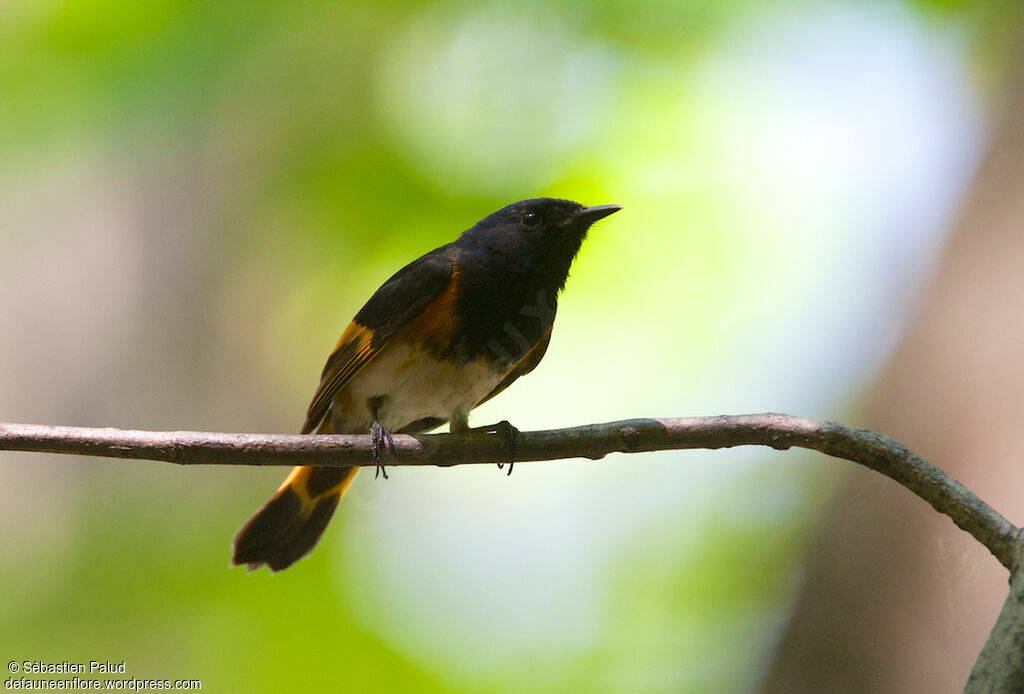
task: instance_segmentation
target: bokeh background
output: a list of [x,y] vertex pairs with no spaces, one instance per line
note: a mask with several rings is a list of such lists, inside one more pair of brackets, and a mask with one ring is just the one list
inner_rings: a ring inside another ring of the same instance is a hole
[[[1024,89],[1019,2],[784,1],[305,3],[174,0],[2,0],[0,17],[0,420],[134,428],[296,432],[329,350],[362,301],[397,268],[510,201],[544,194],[625,208],[593,229],[570,275],[552,345],[538,370],[474,414],[476,424],[508,419],[524,430],[631,417],[781,411],[869,426],[892,434],[953,473],[1016,522],[1024,518],[1018,446],[1023,366]],[[1000,604],[1006,575],[991,556],[898,486],[817,455],[738,449],[518,465],[510,479],[491,466],[393,471],[390,481],[359,477],[312,557],[277,576],[227,569],[231,535],[284,477],[284,469],[206,468],[4,453],[0,460],[0,655],[10,660],[126,660],[130,676],[203,679],[204,691],[685,692],[959,691]]]

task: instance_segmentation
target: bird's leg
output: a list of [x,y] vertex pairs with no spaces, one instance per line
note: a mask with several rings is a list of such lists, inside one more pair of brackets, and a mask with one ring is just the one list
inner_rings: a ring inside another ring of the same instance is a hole
[[501,446],[506,455],[504,460],[496,462],[500,471],[507,462],[508,466],[507,475],[511,475],[517,451],[518,444],[519,430],[505,419],[495,424],[472,427],[466,426],[452,429],[452,433],[471,432],[478,432],[493,433],[501,438]]
[[[378,396],[368,400],[367,404],[373,419],[371,427],[371,435],[373,447],[373,457],[375,462],[379,461],[386,445],[394,451],[394,445],[391,432],[382,425],[379,420],[379,412],[384,400],[384,396]],[[386,481],[388,476],[382,464],[376,465],[375,479],[382,474]]]
[[[380,460],[381,454],[386,447],[390,447],[393,451],[394,445],[392,435],[389,430],[383,427],[378,420],[374,419],[371,428],[371,433],[373,448],[373,457],[375,462]],[[375,479],[382,474],[386,481],[388,477],[383,464],[378,464],[376,467]]]
[[[373,424],[370,428],[370,435],[374,443],[374,462],[380,461],[382,452],[386,446],[394,450],[394,439],[391,438],[391,432],[381,426],[380,422],[375,419]],[[376,480],[380,475],[384,475],[384,479],[387,479],[387,472],[382,465],[377,465],[377,472],[373,475]]]

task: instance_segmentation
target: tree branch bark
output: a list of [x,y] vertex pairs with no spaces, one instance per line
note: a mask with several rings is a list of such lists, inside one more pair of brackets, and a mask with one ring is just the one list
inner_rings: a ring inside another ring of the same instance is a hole
[[[396,435],[382,462],[392,465],[429,465],[446,466],[469,463],[520,462],[574,458],[600,459],[609,453],[763,445],[782,450],[794,447],[806,448],[864,465],[900,483],[977,539],[1010,571],[1010,593],[964,690],[971,694],[1024,691],[1024,533],[955,480],[896,441],[873,431],[783,414],[765,414],[664,419],[635,419],[563,429],[515,433],[511,439],[492,433]],[[377,465],[370,435],[275,435],[187,432],[162,432],[0,423],[0,449],[164,461],[180,464],[366,466]]]
[[1009,592],[994,626],[973,667],[964,690],[965,694],[995,694],[1024,692],[1024,556],[1012,570]]
[[[752,415],[628,420],[563,429],[516,433],[511,451],[508,440],[493,433],[394,435],[394,444],[383,459],[388,465],[449,465],[503,461],[523,462],[575,458],[599,459],[610,453],[762,445],[782,450],[794,447],[806,448],[864,465],[900,483],[977,539],[1008,569],[1014,570],[1021,552],[1017,528],[970,491],[901,444],[881,434],[844,425],[782,414],[769,413]],[[145,431],[0,423],[0,449],[165,461],[179,464],[364,466],[376,465],[370,435],[280,435]]]

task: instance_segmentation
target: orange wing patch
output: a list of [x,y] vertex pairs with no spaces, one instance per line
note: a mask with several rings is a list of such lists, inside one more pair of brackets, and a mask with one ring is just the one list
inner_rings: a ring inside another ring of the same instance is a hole
[[381,287],[345,330],[324,367],[319,385],[308,410],[302,433],[311,433],[327,420],[334,399],[355,374],[375,358],[395,336],[406,329],[416,343],[436,341],[444,343],[450,340],[456,329],[455,307],[458,296],[458,266],[441,253],[443,247],[404,268]]
[[373,331],[353,321],[343,333],[335,349],[324,368],[320,383],[307,412],[307,418],[301,433],[310,433],[323,421],[329,411],[332,399],[338,391],[357,371],[368,363],[381,350],[372,348]]
[[452,263],[452,271],[451,278],[437,298],[413,321],[401,331],[403,337],[419,342],[448,344],[454,336],[458,323],[455,311],[458,294],[460,269],[458,263]]

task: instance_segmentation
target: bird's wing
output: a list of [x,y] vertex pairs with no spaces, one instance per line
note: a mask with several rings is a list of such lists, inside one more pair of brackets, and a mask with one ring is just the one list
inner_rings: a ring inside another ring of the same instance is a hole
[[379,353],[396,333],[422,315],[443,295],[453,293],[449,287],[454,275],[454,265],[448,254],[448,246],[443,246],[420,257],[397,272],[379,288],[358,313],[343,333],[323,370],[320,383],[309,407],[302,433],[309,433],[317,429],[328,414],[334,397],[343,386]]
[[551,326],[542,337],[513,367],[496,387],[475,406],[480,405],[499,394],[520,377],[529,373],[539,364],[545,353],[551,338]]

